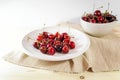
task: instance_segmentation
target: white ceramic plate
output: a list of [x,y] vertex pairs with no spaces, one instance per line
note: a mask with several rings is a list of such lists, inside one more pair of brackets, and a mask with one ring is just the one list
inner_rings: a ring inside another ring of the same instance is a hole
[[69,28],[65,26],[61,27],[54,26],[56,27],[46,27],[44,30],[45,31],[52,33],[53,33],[55,34],[58,30],[60,33],[65,32],[69,33],[69,35],[75,37],[71,39],[75,42],[76,46],[75,49],[70,49],[69,53],[65,54],[57,53],[56,51],[55,55],[49,55],[41,53],[39,50],[34,48],[33,45],[33,44],[39,33],[42,33],[43,31],[43,29],[41,29],[35,30],[29,33],[23,38],[22,43],[23,48],[25,53],[30,56],[38,58],[42,60],[51,61],[56,61],[67,60],[81,55],[82,54],[89,48],[90,42],[87,36],[83,33],[75,29],[71,28],[70,27],[70,31]]

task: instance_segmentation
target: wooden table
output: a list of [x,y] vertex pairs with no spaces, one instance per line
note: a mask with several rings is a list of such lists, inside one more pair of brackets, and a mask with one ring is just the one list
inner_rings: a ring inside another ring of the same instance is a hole
[[93,73],[91,72],[86,72],[79,74],[74,74],[59,72],[55,72],[44,70],[29,68],[16,65],[12,64],[7,62],[2,59],[0,59],[0,80],[120,80],[120,71],[106,72]]

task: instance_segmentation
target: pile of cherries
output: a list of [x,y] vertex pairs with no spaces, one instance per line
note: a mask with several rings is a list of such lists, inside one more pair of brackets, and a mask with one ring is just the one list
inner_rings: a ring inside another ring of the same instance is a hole
[[56,34],[51,34],[50,32],[50,34],[48,32],[44,32],[40,33],[37,37],[36,40],[33,44],[33,48],[34,47],[39,50],[43,53],[45,54],[54,55],[56,51],[57,52],[65,54],[68,53],[70,49],[74,49],[75,47],[75,42],[73,41],[71,41],[71,37],[65,32],[66,33],[61,33],[61,34],[58,32],[54,33]]
[[107,11],[104,13],[103,13],[99,10],[95,10],[93,14],[87,14],[82,17],[83,20],[91,23],[108,23],[118,20],[115,18],[117,17],[111,14]]

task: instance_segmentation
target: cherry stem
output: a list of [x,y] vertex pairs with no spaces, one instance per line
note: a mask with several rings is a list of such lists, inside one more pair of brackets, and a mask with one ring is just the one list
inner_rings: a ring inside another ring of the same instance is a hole
[[58,24],[58,32],[60,32],[60,24]]
[[47,24],[44,24],[43,28],[43,32],[44,32],[45,26]]
[[95,4],[93,4],[93,13],[95,9]]
[[110,3],[108,1],[108,13],[109,11]]
[[70,34],[70,25],[69,23],[68,30],[68,34]]
[[83,16],[87,15],[86,14],[86,12],[84,12]]
[[104,7],[102,6],[101,6],[96,9],[100,9]]
[[113,12],[114,11],[111,11],[111,15]]

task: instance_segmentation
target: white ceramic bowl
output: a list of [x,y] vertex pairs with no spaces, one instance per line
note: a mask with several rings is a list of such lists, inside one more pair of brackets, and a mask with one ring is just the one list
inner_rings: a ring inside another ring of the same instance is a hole
[[114,21],[109,23],[103,23],[101,24],[97,23],[93,23],[87,22],[81,19],[80,18],[80,22],[82,27],[85,32],[93,36],[100,36],[98,37],[103,36],[104,36],[110,33],[115,26],[115,25],[117,22],[118,21]]

